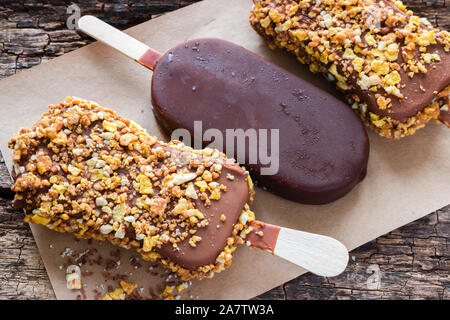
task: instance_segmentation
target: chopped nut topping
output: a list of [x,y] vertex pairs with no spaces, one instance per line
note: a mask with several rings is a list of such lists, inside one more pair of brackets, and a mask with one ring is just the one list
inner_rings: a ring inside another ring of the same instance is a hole
[[[402,1],[386,0],[324,0],[320,1],[262,0],[253,0],[254,6],[249,20],[255,29],[268,43],[271,48],[279,47],[293,52],[301,63],[308,64],[311,72],[321,72],[329,79],[336,82],[337,87],[348,95],[348,100],[352,106],[357,101],[357,106],[353,107],[374,129],[382,135],[396,139],[413,133],[431,119],[437,119],[439,112],[428,113],[420,112],[416,115],[400,121],[385,117],[373,123],[367,111],[367,101],[376,101],[379,110],[392,110],[393,103],[401,103],[402,99],[407,100],[409,91],[404,81],[419,76],[419,83],[424,75],[435,67],[442,59],[442,55],[450,53],[450,32],[433,28],[427,20],[416,16],[403,5]],[[355,92],[364,102],[354,99]],[[439,104],[444,105],[446,99],[440,99]]]
[[191,237],[189,241],[190,246],[195,247],[196,247],[196,243],[200,241],[201,241],[202,238],[198,236],[195,236],[195,235]]

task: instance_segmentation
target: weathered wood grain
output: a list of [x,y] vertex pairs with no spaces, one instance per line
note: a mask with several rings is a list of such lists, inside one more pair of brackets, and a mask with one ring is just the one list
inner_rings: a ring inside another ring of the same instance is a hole
[[11,194],[10,189],[11,185],[11,181],[6,165],[0,151],[0,197],[5,196],[5,194]]
[[[350,264],[344,273],[334,278],[323,278],[308,274],[299,277],[260,296],[255,299],[450,299],[450,205],[423,218],[375,240],[351,252]],[[59,0],[43,1],[26,0],[18,1],[0,1],[0,79],[34,66],[90,43],[90,38],[66,28],[67,2]],[[28,225],[22,222],[23,213],[11,207],[12,192],[10,191],[11,181],[0,153],[0,299],[54,299],[55,297]],[[147,20],[152,16],[166,12],[197,1],[193,0],[182,1],[174,0],[149,1],[119,0],[105,2],[92,0],[70,2],[79,5],[82,14],[94,14],[121,29],[126,28]],[[416,12],[426,17],[435,25],[450,30],[450,9],[444,0],[411,0],[405,2]],[[379,269],[379,284],[370,281],[376,278]]]
[[[350,263],[345,272],[337,277],[331,278],[323,278],[310,274],[304,275],[262,295],[258,298],[293,299],[450,299],[450,252],[449,248],[450,214],[450,205],[438,211],[362,246],[350,253],[351,258]],[[373,274],[373,270],[379,270],[380,278],[379,287],[368,289],[368,282]]]
[[53,291],[30,229],[28,225],[22,221],[24,214],[19,210],[12,209],[12,205],[10,200],[0,198],[0,299],[50,299],[55,298]]

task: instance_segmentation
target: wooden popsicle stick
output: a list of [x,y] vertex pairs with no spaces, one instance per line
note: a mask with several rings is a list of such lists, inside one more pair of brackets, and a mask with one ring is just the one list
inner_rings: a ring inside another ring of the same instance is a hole
[[152,70],[161,54],[139,41],[95,17],[89,15],[85,15],[78,20],[78,29],[90,36],[108,45],[146,67]]
[[329,277],[337,276],[345,270],[349,259],[348,251],[344,245],[337,240],[330,237],[291,229],[267,224],[259,221],[255,221],[249,224],[253,230],[246,238],[250,245],[269,252],[293,263],[317,275]]

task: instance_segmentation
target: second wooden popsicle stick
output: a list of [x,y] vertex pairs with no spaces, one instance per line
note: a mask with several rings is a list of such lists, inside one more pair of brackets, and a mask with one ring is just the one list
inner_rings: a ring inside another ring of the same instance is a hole
[[157,60],[162,55],[160,53],[141,42],[124,33],[108,24],[93,16],[85,15],[79,19],[78,24],[79,29],[90,36],[108,45],[139,63],[152,70],[153,70]]

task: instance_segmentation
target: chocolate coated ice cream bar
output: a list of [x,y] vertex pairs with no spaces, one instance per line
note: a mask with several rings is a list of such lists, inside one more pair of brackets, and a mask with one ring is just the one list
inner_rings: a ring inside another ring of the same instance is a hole
[[321,72],[330,80],[336,82],[338,88],[343,91],[352,107],[370,127],[383,136],[396,139],[412,134],[432,119],[439,120],[449,126],[448,98],[450,75],[449,33],[432,27],[426,19],[420,18],[407,10],[401,1],[381,0],[254,0],[254,7],[250,16],[251,25],[271,46],[283,48],[295,54],[300,62],[307,64],[312,72]]
[[[230,155],[239,155],[240,149],[245,151],[245,160],[237,159],[248,167],[257,184],[287,199],[308,204],[325,204],[341,198],[357,185],[365,177],[369,151],[368,138],[363,124],[344,102],[240,46],[220,39],[208,38],[188,41],[171,49],[159,59],[155,67],[152,82],[152,100],[155,115],[167,133],[179,128],[187,128],[195,138],[200,138],[195,129],[195,121],[201,121],[202,129],[201,136],[205,137],[208,130],[218,130],[225,142],[221,150]],[[259,154],[265,152],[278,160],[279,169],[264,175],[264,168],[268,167],[263,158],[256,156],[257,151],[244,141],[229,135],[237,130],[242,132],[268,130],[268,142],[259,140]],[[273,139],[270,133],[276,129],[279,135],[279,140]],[[261,150],[261,143],[266,143],[268,150]],[[212,142],[204,137],[203,142]],[[229,145],[230,138],[236,141]]]

